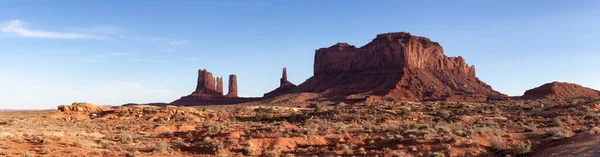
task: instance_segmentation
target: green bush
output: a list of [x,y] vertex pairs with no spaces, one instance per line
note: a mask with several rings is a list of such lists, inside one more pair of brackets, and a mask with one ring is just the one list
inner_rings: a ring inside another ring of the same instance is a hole
[[516,156],[520,157],[525,156],[530,153],[533,152],[531,148],[531,141],[527,140],[529,141],[522,143],[520,143],[513,145],[513,148]]

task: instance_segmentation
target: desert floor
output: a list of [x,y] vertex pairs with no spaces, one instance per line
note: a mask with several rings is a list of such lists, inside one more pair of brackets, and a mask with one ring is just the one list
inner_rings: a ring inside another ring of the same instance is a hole
[[438,102],[400,102],[347,104],[343,103],[323,102],[290,103],[282,102],[258,102],[234,105],[187,107],[167,106],[160,107],[141,105],[111,108],[101,113],[45,111],[0,112],[0,156],[212,156],[419,156],[600,156],[600,100],[519,100],[482,103]]

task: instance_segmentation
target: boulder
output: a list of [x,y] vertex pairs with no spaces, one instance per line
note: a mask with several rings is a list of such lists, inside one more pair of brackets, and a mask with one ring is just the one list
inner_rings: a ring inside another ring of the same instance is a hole
[[75,102],[71,104],[73,105],[67,106],[69,105],[60,105],[57,107],[59,111],[64,112],[76,112],[95,113],[99,113],[107,110],[106,108],[98,106],[94,104],[88,103],[82,102],[84,103]]

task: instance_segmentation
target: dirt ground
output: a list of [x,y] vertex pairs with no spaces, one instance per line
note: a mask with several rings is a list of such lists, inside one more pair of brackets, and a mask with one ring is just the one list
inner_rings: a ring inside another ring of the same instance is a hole
[[502,101],[483,103],[439,102],[396,102],[351,104],[327,102],[300,102],[270,101],[231,105],[184,107],[170,106],[162,107],[139,105],[113,108],[99,113],[79,112],[60,112],[56,110],[0,112],[0,156],[192,156],[401,156],[596,156],[600,156],[600,116],[598,100],[574,100],[558,100]]

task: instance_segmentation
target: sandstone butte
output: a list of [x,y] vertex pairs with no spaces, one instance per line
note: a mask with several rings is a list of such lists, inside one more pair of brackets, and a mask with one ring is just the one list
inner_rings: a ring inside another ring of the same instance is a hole
[[196,89],[190,95],[184,96],[172,102],[171,104],[178,105],[184,105],[188,106],[197,105],[222,104],[232,104],[260,100],[260,98],[242,98],[238,97],[237,88],[237,77],[233,74],[229,76],[229,89],[227,94],[223,96],[223,81],[222,77],[213,77],[212,73],[203,68],[198,71],[198,76]]
[[290,91],[295,92],[305,92],[320,93],[321,96],[334,101],[342,100],[377,101],[397,100],[410,101],[433,101],[438,100],[480,102],[492,99],[506,99],[505,95],[494,90],[488,85],[477,78],[474,66],[469,66],[462,57],[448,57],[444,55],[443,49],[440,44],[424,37],[414,36],[405,32],[379,34],[371,42],[359,48],[345,43],[338,43],[330,47],[316,50],[314,61],[314,75],[307,80]]
[[576,84],[563,82],[551,82],[529,90],[527,90],[521,98],[526,99],[559,99],[580,98],[600,98],[600,91],[599,91]]

